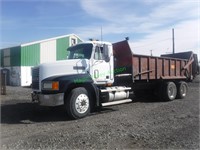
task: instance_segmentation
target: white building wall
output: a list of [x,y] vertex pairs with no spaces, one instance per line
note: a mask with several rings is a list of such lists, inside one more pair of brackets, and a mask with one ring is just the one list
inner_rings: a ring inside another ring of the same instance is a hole
[[33,67],[27,66],[22,66],[21,69],[21,86],[31,86],[32,82],[31,69]]
[[56,61],[56,40],[50,40],[52,41],[42,42],[40,45],[40,63],[52,62]]
[[22,66],[19,66],[15,67],[4,67],[9,70],[9,81],[10,79],[9,85],[12,86],[31,86],[32,82],[31,69],[32,67],[23,66],[21,67]]

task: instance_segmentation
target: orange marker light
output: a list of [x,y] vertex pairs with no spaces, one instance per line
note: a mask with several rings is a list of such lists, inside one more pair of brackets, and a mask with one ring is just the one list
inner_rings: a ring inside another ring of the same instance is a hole
[[59,82],[52,82],[52,90],[59,90]]

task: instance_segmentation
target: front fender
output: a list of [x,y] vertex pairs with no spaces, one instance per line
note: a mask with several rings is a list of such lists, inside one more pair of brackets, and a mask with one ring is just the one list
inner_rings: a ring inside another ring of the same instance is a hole
[[59,83],[59,90],[57,91],[46,90],[42,89],[42,93],[46,94],[50,94],[63,93],[68,90],[71,86],[72,85],[77,85],[77,86],[81,84],[88,84],[88,83],[92,84],[93,82],[93,81],[90,75],[88,74],[76,74],[72,75],[66,75],[54,76],[47,78],[43,80],[42,81],[42,85],[44,82],[53,81],[58,81]]

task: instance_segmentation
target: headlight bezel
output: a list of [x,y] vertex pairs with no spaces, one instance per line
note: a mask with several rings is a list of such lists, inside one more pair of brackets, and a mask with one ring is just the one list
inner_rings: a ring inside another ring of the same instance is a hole
[[42,90],[46,90],[57,91],[59,90],[59,81],[44,81],[42,84]]

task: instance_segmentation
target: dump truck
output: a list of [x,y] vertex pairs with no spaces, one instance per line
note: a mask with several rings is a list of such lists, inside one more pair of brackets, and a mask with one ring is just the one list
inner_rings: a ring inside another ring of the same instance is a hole
[[194,56],[192,52],[189,59],[169,55],[160,57],[134,54],[131,49],[128,43],[128,40],[124,40],[113,44],[109,42],[99,41],[91,41],[80,43],[68,48],[69,55],[67,59],[65,60],[49,63],[40,64],[32,69],[32,101],[37,102],[41,105],[46,106],[63,106],[67,115],[74,119],[78,119],[86,116],[97,108],[105,107],[107,106],[131,102],[132,100],[130,95],[134,95],[139,96],[148,92],[154,94],[162,100],[167,101],[171,101],[175,99],[183,99],[187,94],[188,89],[187,82],[192,80],[194,77],[192,64],[194,63]]

